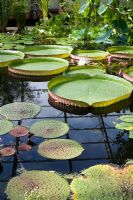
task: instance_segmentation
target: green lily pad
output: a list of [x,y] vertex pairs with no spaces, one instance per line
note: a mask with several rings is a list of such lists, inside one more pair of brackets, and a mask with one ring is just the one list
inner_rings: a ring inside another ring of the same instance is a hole
[[125,80],[121,78],[110,75],[98,75],[91,77],[89,75],[83,74],[70,74],[72,75],[67,75],[61,76],[57,78],[52,79],[48,84],[49,93],[49,97],[57,102],[62,103],[68,106],[86,107],[87,108],[91,106],[92,107],[104,107],[128,98],[131,96],[132,91],[133,87],[132,84]]
[[106,59],[109,55],[109,53],[105,51],[95,50],[77,50],[73,52],[71,56],[73,59],[78,59],[78,60],[82,58],[86,58],[88,60],[101,60]]
[[71,184],[71,187],[73,194],[72,200],[119,200],[121,199],[132,200],[133,192],[133,165],[127,166],[123,169],[115,167],[108,165],[98,165],[91,167],[82,172],[83,176],[78,177],[74,178],[74,179]]
[[128,130],[126,131],[133,130],[133,123],[121,122],[123,123],[119,123],[115,125],[115,128],[122,130]]
[[46,138],[56,138],[64,135],[68,133],[69,129],[68,125],[65,123],[61,121],[53,120],[42,120],[44,121],[40,121],[33,124],[30,128],[30,133],[32,133],[36,136]]
[[0,67],[6,67],[12,62],[10,61],[22,59],[24,58],[24,53],[23,53],[19,51],[4,50],[0,50]]
[[108,52],[112,54],[112,57],[114,55],[121,58],[133,58],[133,46],[112,46],[114,47],[110,47],[106,50],[110,51]]
[[98,74],[102,74],[106,73],[106,70],[100,67],[86,66],[73,66],[75,67],[71,67],[68,69],[69,70],[64,73],[67,74],[78,74],[76,73],[81,74],[79,73],[87,74],[91,76],[94,76]]
[[129,139],[133,139],[133,130],[132,130],[130,131],[129,132]]
[[41,56],[56,57],[61,58],[65,58],[70,56],[72,49],[73,51],[72,47],[68,46],[54,45],[37,45],[39,46],[35,46],[27,47],[25,48],[24,51],[26,55],[32,57]]
[[128,123],[132,122],[133,124],[133,115],[123,115],[119,117],[120,120],[126,122],[130,122]]
[[40,106],[37,105],[32,103],[19,102],[15,102],[15,103],[8,104],[1,107],[0,110],[0,115],[4,116],[6,119],[11,120],[20,120],[30,118],[32,118],[37,115],[40,111]]
[[66,139],[53,139],[44,142],[39,145],[38,152],[41,156],[48,158],[62,160],[71,159],[76,157],[80,155],[84,150],[82,146],[77,142],[72,140]]
[[25,172],[18,176],[13,178],[9,181],[7,185],[6,192],[7,195],[10,200],[54,200],[67,200],[70,194],[70,188],[68,183],[66,180],[56,173],[52,172],[44,171],[35,170],[37,171],[29,171]]
[[13,127],[13,125],[10,121],[6,120],[0,120],[0,135],[2,135],[8,133]]
[[45,76],[59,74],[63,72],[68,68],[69,64],[70,63],[66,60],[58,58],[52,58],[46,57],[48,58],[29,58],[22,60],[16,61],[11,64],[11,67],[8,68],[9,72],[22,75],[41,76]]

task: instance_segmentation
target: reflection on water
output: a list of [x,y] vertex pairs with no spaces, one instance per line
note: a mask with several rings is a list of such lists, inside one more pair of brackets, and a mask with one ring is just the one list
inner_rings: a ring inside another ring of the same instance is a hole
[[[113,123],[119,115],[124,114],[130,114],[131,112],[129,108],[116,113],[117,112],[104,115],[89,114],[82,116],[76,116],[71,114],[67,114],[62,111],[56,109],[49,105],[48,101],[47,86],[47,82],[38,82],[43,80],[26,81],[19,80],[15,78],[7,76],[6,74],[0,74],[0,106],[9,103],[17,101],[22,101],[33,102],[38,104],[42,106],[42,111],[38,116],[33,119],[23,120],[21,125],[29,126],[35,122],[44,119],[51,119],[55,118],[67,122],[70,127],[70,131],[68,135],[61,138],[66,137],[75,140],[79,142],[84,146],[85,150],[83,154],[77,158],[73,159],[69,161],[58,161],[47,159],[42,158],[37,152],[37,146],[34,146],[31,151],[27,152],[20,152],[20,162],[17,167],[17,173],[22,166],[26,169],[31,170],[36,169],[53,170],[62,172],[67,173],[72,172],[76,172],[93,165],[100,163],[107,163],[112,162],[122,164],[128,159],[133,157],[133,140],[129,140],[127,132],[120,131],[115,129]],[[4,182],[6,183],[12,175],[13,158],[5,158],[3,161],[4,169],[0,177],[0,186],[1,200],[5,198],[3,193],[5,184],[2,183]],[[1,137],[3,142],[0,141],[0,144],[11,145],[15,142],[13,138],[7,134]],[[44,140],[40,138],[33,137],[33,142],[38,144]],[[127,101],[122,108],[121,106],[120,109],[128,106]],[[22,142],[24,142],[26,138],[22,138]],[[116,111],[119,111],[118,106]]]

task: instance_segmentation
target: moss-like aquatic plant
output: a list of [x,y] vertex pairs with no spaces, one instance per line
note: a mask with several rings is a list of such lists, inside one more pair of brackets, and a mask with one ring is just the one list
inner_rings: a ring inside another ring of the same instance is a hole
[[12,178],[9,182],[7,186],[6,193],[9,199],[12,200],[58,200],[67,200],[69,196],[70,192],[70,190],[68,182],[66,180],[56,173],[45,171],[29,171],[22,173],[20,176]]
[[29,131],[29,129],[25,127],[21,126],[17,126],[15,127],[9,132],[10,134],[11,135],[15,137],[20,137],[28,135]]
[[30,118],[32,118],[37,115],[40,111],[40,106],[37,105],[32,103],[18,102],[14,102],[16,103],[7,104],[1,107],[0,110],[0,115],[4,116],[6,119],[11,120],[20,120]]
[[2,135],[8,133],[13,127],[13,125],[10,121],[6,120],[0,120],[0,135]]
[[128,200],[132,200],[133,194],[133,165],[127,166],[123,169],[122,169],[108,165],[96,165],[96,166],[89,168],[86,170],[82,172],[83,176],[78,177],[73,180],[71,184],[71,188],[73,192],[73,196],[72,199],[75,200],[118,200],[123,199]]
[[42,120],[44,121],[40,121],[33,124],[30,128],[30,132],[34,134],[36,136],[46,138],[55,138],[65,135],[69,130],[69,128],[67,124],[61,121],[53,120]]
[[68,139],[53,139],[44,142],[39,145],[38,152],[40,155],[47,158],[56,159],[62,160],[75,158],[76,157],[80,155],[84,150],[84,149],[78,142]]

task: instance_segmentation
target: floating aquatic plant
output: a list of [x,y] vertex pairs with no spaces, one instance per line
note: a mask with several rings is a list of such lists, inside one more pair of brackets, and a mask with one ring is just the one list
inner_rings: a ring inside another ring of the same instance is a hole
[[28,135],[29,131],[29,129],[23,126],[18,126],[14,127],[9,133],[11,133],[9,134],[15,137],[20,137]]
[[55,138],[65,135],[67,132],[68,134],[69,129],[68,125],[65,123],[61,121],[53,120],[42,120],[44,121],[40,121],[33,124],[30,128],[30,133],[32,133],[36,136],[46,138]]
[[40,111],[40,106],[37,105],[32,103],[19,102],[15,102],[15,103],[8,104],[1,107],[0,110],[0,115],[4,116],[6,119],[11,120],[20,120],[30,118],[32,118],[37,115]]
[[2,135],[8,133],[13,127],[13,125],[10,121],[6,120],[0,120],[0,135]]
[[14,148],[10,147],[4,147],[6,148],[2,148],[0,151],[0,157],[5,157],[14,155],[16,150]]
[[123,169],[108,165],[98,165],[89,168],[81,173],[84,175],[74,178],[74,179],[71,184],[71,187],[73,194],[72,200],[118,200],[123,199],[128,200],[132,200],[133,194],[133,165],[127,166]]
[[62,160],[75,158],[76,157],[80,155],[84,150],[84,149],[78,142],[68,139],[53,139],[44,142],[39,145],[38,152],[40,155],[47,158],[56,159]]
[[127,130],[128,131],[133,130],[133,123],[123,122],[119,123],[118,122],[115,126],[115,128],[122,130]]
[[32,147],[30,145],[26,144],[21,144],[18,146],[18,150],[21,151],[28,151],[32,149]]
[[118,118],[119,119],[122,121],[130,123],[130,122],[133,123],[133,115],[123,115]]
[[70,190],[68,182],[66,180],[56,173],[52,172],[44,171],[27,171],[18,176],[11,179],[7,185],[6,193],[9,199],[12,200],[58,200],[67,200],[69,196],[70,192]]

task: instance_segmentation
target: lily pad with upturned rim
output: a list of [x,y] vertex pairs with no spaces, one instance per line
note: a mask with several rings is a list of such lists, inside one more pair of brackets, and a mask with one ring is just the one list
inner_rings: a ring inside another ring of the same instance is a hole
[[45,57],[41,58],[28,58],[21,61],[21,60],[13,62],[12,63],[10,67],[8,68],[9,72],[11,72],[17,74],[23,75],[36,76],[46,76],[58,74],[62,73],[68,68],[69,64],[70,63],[66,60],[58,58],[52,58],[48,57],[44,58]]
[[84,150],[84,149],[78,142],[68,139],[53,139],[44,142],[39,145],[38,152],[41,156],[52,159],[56,159],[61,160],[71,159],[79,156]]
[[6,192],[7,195],[10,200],[27,200],[25,199],[32,200],[66,200],[69,198],[70,192],[70,187],[67,181],[59,175],[58,174],[53,172],[45,171],[33,170],[35,171],[27,171],[18,176],[13,178],[9,181],[7,185]]
[[68,133],[69,129],[68,125],[65,123],[61,121],[53,120],[42,120],[44,121],[40,121],[33,124],[30,128],[30,133],[32,133],[36,136],[39,137],[48,138],[46,139],[51,138],[55,138],[60,137]]
[[133,130],[133,123],[123,122],[121,123],[117,123],[115,126],[115,128],[122,130],[127,130],[128,131]]
[[12,61],[22,59],[24,58],[24,53],[19,51],[7,50],[0,50],[0,67],[7,67]]
[[19,120],[31,118],[35,117],[40,111],[41,107],[33,103],[20,102],[16,102],[14,103],[7,104],[5,105],[0,108],[0,115],[1,115],[7,119],[10,120]]
[[0,135],[3,135],[9,132],[13,127],[13,125],[10,121],[6,120],[0,120]]
[[84,66],[74,66],[69,68],[65,73],[66,74],[78,74],[76,73],[81,74],[79,73],[87,74],[91,76],[94,76],[98,74],[102,74],[106,73],[106,70],[101,67],[96,66],[98,67],[93,66],[95,67],[91,66],[86,66],[88,65]]
[[110,53],[112,57],[115,56],[113,57],[124,58],[133,58],[133,46],[114,46],[107,48],[107,49],[109,53]]
[[26,47],[24,50],[25,54],[29,57],[39,57],[46,56],[51,57],[64,58],[69,57],[73,49],[73,48],[69,46],[53,45],[40,45],[36,46]]
[[109,53],[105,51],[95,50],[75,50],[74,52],[73,50],[71,57],[74,59],[78,60],[82,58],[86,58],[89,62],[89,60],[92,61],[98,60],[102,60],[106,59],[109,55]]
[[117,166],[105,165],[97,165],[92,167],[91,167],[83,171],[81,176],[74,178],[74,179],[71,184],[71,188],[73,193],[72,200],[108,200],[119,200],[121,199],[132,200],[133,192],[133,165],[126,166],[125,168],[118,168]]
[[29,151],[33,148],[29,145],[27,144],[21,144],[18,146],[18,150],[21,151]]
[[4,147],[6,148],[0,149],[0,157],[6,157],[14,155],[16,151],[14,148],[10,147]]
[[68,106],[83,107],[83,108],[94,107],[102,107],[107,106],[120,101],[124,99],[126,99],[130,97],[132,93],[133,87],[129,82],[118,77],[110,75],[98,75],[91,77],[89,75],[83,74],[70,74],[72,75],[67,75],[61,76],[57,78],[52,79],[48,84],[48,89],[49,97],[51,98],[60,103],[60,102]]
[[125,122],[128,122],[131,123],[129,122],[133,123],[133,115],[123,115],[118,118],[118,119]]
[[17,126],[13,128],[9,133],[11,135],[15,137],[22,137],[28,135],[29,131],[29,129],[23,126]]

